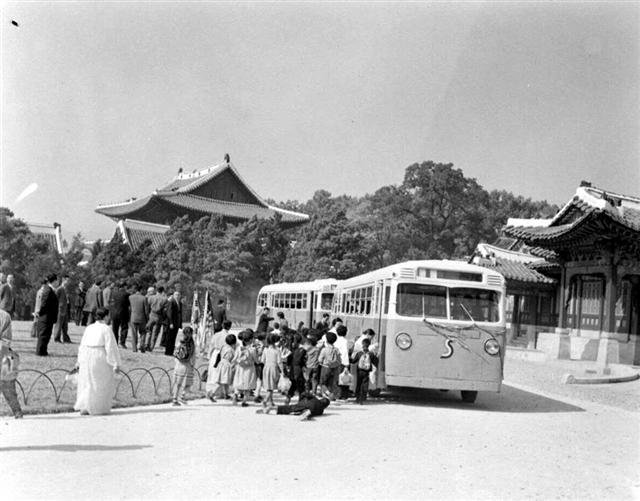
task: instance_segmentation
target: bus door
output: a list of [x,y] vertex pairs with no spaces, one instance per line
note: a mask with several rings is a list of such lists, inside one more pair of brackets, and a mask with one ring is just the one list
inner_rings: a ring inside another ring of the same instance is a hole
[[376,335],[373,342],[378,344],[378,352],[379,360],[377,369],[375,372],[375,384],[370,385],[372,390],[377,390],[386,388],[385,377],[386,328],[386,317],[388,312],[388,308],[390,291],[390,285],[385,283],[383,280],[378,280],[375,286],[375,295],[376,299],[375,306],[374,328]]
[[309,295],[309,302],[308,300],[309,307],[308,320],[306,323],[306,327],[310,328],[310,329],[314,327],[315,323],[314,320],[315,304],[317,296],[316,295],[314,291],[311,291]]

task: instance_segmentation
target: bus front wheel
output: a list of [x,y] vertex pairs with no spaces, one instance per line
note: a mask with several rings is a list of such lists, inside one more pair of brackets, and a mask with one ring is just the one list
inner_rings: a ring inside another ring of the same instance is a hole
[[461,396],[462,400],[466,403],[474,403],[477,397],[478,393],[477,391],[467,391],[463,390],[462,392],[461,390]]

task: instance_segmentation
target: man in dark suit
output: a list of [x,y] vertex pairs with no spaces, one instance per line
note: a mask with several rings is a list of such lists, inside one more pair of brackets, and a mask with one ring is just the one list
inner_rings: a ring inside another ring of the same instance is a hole
[[126,348],[126,340],[128,332],[129,322],[129,294],[125,288],[125,283],[121,281],[117,286],[113,288],[110,294],[110,306],[111,324],[114,335],[122,348]]
[[134,294],[129,296],[130,316],[130,325],[132,336],[133,351],[139,350],[144,353],[147,345],[149,344],[146,339],[147,331],[146,326],[149,316],[149,304],[146,297],[142,294],[143,286],[137,285]]
[[52,333],[53,327],[57,320],[58,310],[58,300],[54,289],[57,282],[57,275],[52,273],[46,277],[47,283],[43,288],[39,311],[38,309],[37,313],[38,317],[36,326],[37,338],[36,355],[41,356],[48,356],[48,345]]
[[227,319],[225,304],[224,299],[220,299],[218,302],[217,307],[214,313],[214,333],[220,332],[223,328],[223,324]]
[[68,275],[64,275],[61,284],[56,290],[56,294],[58,301],[58,308],[57,321],[55,325],[53,333],[54,337],[54,342],[58,342],[71,343],[71,340],[68,334],[68,326],[70,306],[69,300],[68,287],[69,279]]
[[76,292],[75,301],[75,322],[77,326],[86,326],[88,318],[88,313],[83,311],[85,303],[86,291],[84,287],[84,282],[80,281]]
[[182,312],[181,295],[179,291],[175,291],[168,302],[167,307],[167,316],[168,328],[165,346],[165,355],[173,356],[178,329],[179,330],[182,326]]

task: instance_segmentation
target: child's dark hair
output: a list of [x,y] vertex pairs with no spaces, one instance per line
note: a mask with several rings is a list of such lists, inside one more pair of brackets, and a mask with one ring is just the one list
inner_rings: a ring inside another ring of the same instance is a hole
[[302,338],[301,334],[297,333],[296,332],[293,336],[293,344],[297,346],[301,344]]
[[275,330],[276,329],[279,329],[280,325],[278,322],[274,322],[273,326]]
[[236,336],[233,334],[229,334],[225,337],[225,341],[227,345],[233,346],[235,343],[236,345],[237,340]]
[[257,339],[260,341],[265,341],[266,337],[267,337],[265,332],[259,332],[257,335]]
[[254,336],[253,332],[250,330],[244,330],[242,334],[242,339],[243,343],[245,346],[250,344],[253,340],[253,336]]
[[337,339],[337,335],[335,333],[331,332],[327,332],[326,337],[326,341],[331,345],[333,345]]
[[232,322],[228,320],[225,320],[222,325],[224,330],[229,330],[232,326]]
[[307,335],[307,339],[312,346],[316,346],[318,341],[318,337],[316,334],[312,333],[311,333]]
[[183,335],[188,336],[192,336],[193,334],[193,329],[189,326],[187,326],[183,328]]
[[279,340],[279,336],[276,334],[270,334],[267,339],[267,343],[270,345],[275,345]]
[[371,340],[368,338],[364,338],[362,341],[362,346],[365,347],[369,347],[371,344]]
[[336,328],[336,332],[338,336],[342,337],[346,336],[347,332],[347,328],[345,325],[341,325]]

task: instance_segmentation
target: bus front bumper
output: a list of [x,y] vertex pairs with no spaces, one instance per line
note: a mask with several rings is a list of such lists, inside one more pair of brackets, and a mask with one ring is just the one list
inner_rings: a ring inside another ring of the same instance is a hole
[[402,376],[396,376],[385,373],[385,382],[387,386],[415,388],[436,389],[461,390],[484,391],[500,392],[501,387],[501,381],[488,381],[466,380],[439,378],[426,378]]

